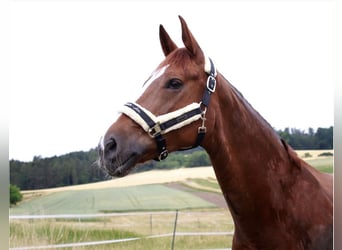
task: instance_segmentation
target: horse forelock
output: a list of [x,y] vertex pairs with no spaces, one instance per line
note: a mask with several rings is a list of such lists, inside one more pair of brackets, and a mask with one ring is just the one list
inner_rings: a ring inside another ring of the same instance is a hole
[[[201,66],[197,64],[196,61],[190,51],[189,51],[185,48],[181,48],[174,51],[168,56],[167,56],[162,64],[164,65],[168,64],[172,66],[177,68],[186,70],[188,73],[192,73],[197,74],[200,70],[204,72],[204,67],[198,67]],[[188,70],[190,67],[191,71]],[[203,64],[204,62],[204,57],[203,59]]]

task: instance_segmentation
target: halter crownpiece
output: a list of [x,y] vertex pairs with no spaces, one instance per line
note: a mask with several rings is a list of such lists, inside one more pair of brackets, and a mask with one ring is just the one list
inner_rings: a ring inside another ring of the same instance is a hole
[[[175,111],[158,116],[156,116],[148,110],[137,103],[131,102],[126,103],[122,108],[120,112],[126,115],[142,127],[149,135],[150,137],[155,138],[159,154],[157,161],[164,160],[168,156],[168,152],[166,148],[166,143],[165,139],[162,135],[185,126],[202,118],[202,124],[198,129],[198,135],[195,144],[187,148],[180,149],[182,150],[187,150],[199,146],[204,138],[206,131],[205,125],[204,127],[206,111],[210,101],[211,94],[215,92],[216,88],[216,80],[217,72],[213,62],[209,57],[206,58],[204,70],[208,75],[206,86],[202,100],[198,103],[193,103]],[[203,105],[205,109],[201,109]]]

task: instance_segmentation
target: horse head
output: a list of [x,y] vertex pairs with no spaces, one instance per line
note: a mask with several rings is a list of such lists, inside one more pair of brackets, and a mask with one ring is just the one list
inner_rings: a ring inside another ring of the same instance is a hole
[[182,29],[182,39],[185,47],[178,48],[161,24],[159,30],[160,42],[165,58],[154,71],[149,78],[143,85],[144,91],[140,97],[133,103],[128,103],[122,108],[120,117],[111,125],[102,138],[98,147],[100,164],[107,170],[110,175],[121,177],[126,175],[138,164],[153,159],[162,160],[167,157],[168,152],[191,148],[203,143],[204,135],[210,133],[213,123],[214,112],[208,107],[210,102],[215,106],[215,100],[210,101],[210,97],[214,93],[216,85],[216,69],[210,58],[206,58],[204,54],[183,18],[179,16]]

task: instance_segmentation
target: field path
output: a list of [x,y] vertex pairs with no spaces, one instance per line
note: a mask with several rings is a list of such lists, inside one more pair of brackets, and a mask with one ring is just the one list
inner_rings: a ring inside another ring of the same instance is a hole
[[180,190],[188,192],[202,199],[214,204],[219,207],[222,208],[227,208],[227,205],[225,200],[222,194],[213,192],[196,190],[189,187],[185,186],[180,183],[168,183],[170,184],[165,184],[166,186],[171,188]]

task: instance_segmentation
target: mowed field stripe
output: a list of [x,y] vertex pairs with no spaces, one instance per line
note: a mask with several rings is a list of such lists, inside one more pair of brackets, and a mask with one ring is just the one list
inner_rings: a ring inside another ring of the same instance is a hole
[[27,214],[78,214],[119,212],[126,211],[151,211],[204,208],[213,208],[217,206],[190,193],[167,187],[164,185],[156,184],[154,185],[148,185],[125,187],[87,190],[75,190],[52,193],[22,202],[17,206],[10,209],[10,215]]

